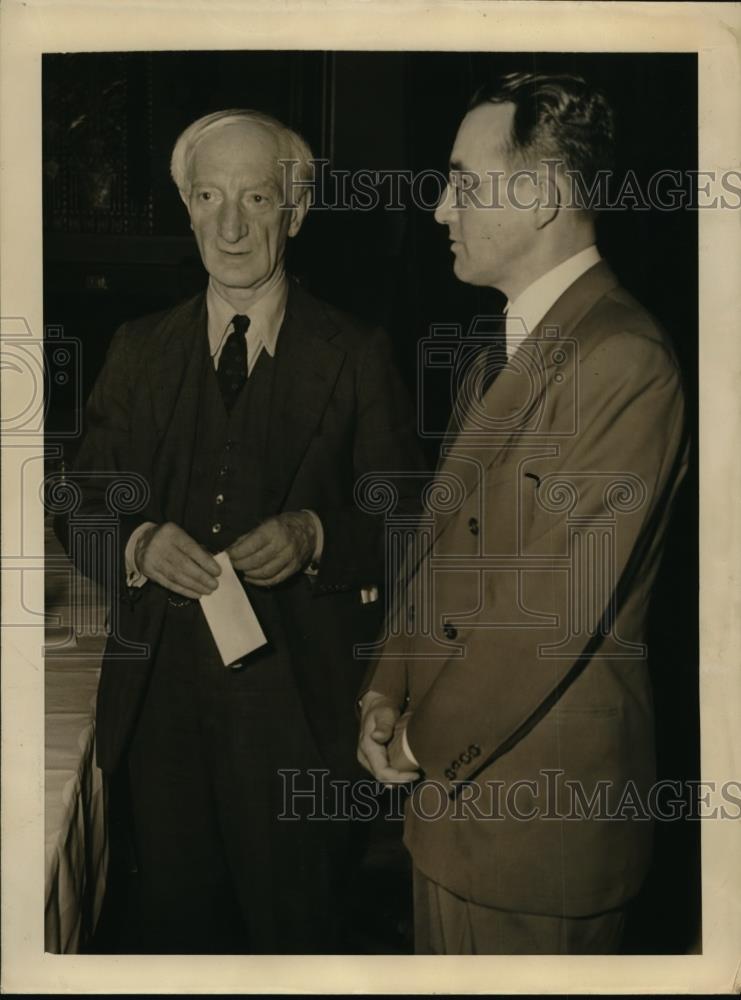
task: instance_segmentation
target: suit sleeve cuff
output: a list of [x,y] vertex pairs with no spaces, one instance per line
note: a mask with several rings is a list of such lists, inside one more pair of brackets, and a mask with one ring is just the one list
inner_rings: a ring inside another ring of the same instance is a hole
[[409,760],[413,763],[415,767],[420,767],[419,763],[412,752],[409,745],[406,728],[402,732],[401,737],[402,747],[405,754]]
[[317,575],[319,571],[319,565],[324,547],[324,535],[323,526],[321,520],[314,510],[307,509],[301,509],[306,513],[310,515],[314,524],[316,540],[312,558],[304,572],[309,575]]
[[148,581],[148,577],[139,570],[136,564],[135,555],[136,544],[139,538],[145,530],[155,525],[155,522],[143,522],[130,535],[125,548],[125,556],[126,586],[140,588]]

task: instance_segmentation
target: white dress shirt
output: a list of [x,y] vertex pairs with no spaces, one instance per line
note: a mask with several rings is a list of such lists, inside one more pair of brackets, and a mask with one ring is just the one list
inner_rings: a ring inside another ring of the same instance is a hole
[[[593,244],[565,260],[535,280],[506,307],[505,335],[507,358],[511,358],[525,338],[532,332],[558,298],[583,274],[602,259],[596,246]],[[404,730],[402,734],[402,746],[407,757],[418,767],[419,765],[412,753]]]
[[[284,318],[288,292],[288,283],[284,273],[276,283],[250,305],[248,314],[250,322],[245,334],[247,349],[247,372],[250,376],[263,348],[273,358],[275,354],[279,333]],[[237,311],[214,286],[213,282],[209,281],[206,297],[209,352],[216,370],[225,343],[233,328],[233,318]],[[135,548],[140,535],[155,522],[144,522],[132,532],[125,549],[126,586],[140,587],[149,579],[136,567]],[[324,543],[323,529],[320,518],[314,511],[307,510],[313,520],[316,532],[316,542],[311,564],[305,571],[310,575],[316,574]]]
[[[278,337],[285,313],[288,289],[287,281],[284,274],[279,281],[263,295],[251,303],[248,313],[250,323],[245,335],[247,350],[247,369],[249,377],[263,349],[273,358],[275,354]],[[238,311],[223,296],[210,280],[207,292],[208,335],[210,354],[216,370],[225,343],[232,328],[233,317]]]
[[532,332],[558,298],[583,274],[602,259],[596,245],[592,245],[566,259],[531,283],[520,295],[506,306],[505,336],[507,357],[511,358],[524,338]]

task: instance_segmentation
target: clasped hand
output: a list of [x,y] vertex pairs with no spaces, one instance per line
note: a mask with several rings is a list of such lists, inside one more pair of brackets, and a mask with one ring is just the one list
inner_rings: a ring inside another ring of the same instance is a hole
[[241,536],[226,550],[234,567],[246,581],[258,586],[269,587],[279,583],[305,568],[313,555],[316,544],[316,529],[311,515],[305,511],[297,512],[286,512],[270,518],[253,530]]
[[[250,583],[264,587],[274,586],[305,567],[314,552],[316,541],[316,529],[311,515],[305,512],[286,512],[270,518],[251,531],[241,536],[226,550],[235,569]],[[189,598],[196,599],[217,589],[221,569],[211,554],[176,524],[168,522],[161,525],[152,525],[137,540],[135,552],[136,565],[147,577],[164,587]]]
[[420,777],[420,773],[403,749],[403,736],[410,717],[408,713],[402,714],[390,699],[376,692],[368,691],[361,700],[361,718],[357,757],[358,761],[380,782],[387,784],[410,782]]

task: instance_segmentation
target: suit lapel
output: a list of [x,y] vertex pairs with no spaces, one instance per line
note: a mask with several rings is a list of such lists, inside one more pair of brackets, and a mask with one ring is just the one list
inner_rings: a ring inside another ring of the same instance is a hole
[[279,510],[285,500],[305,452],[320,423],[345,358],[345,352],[330,341],[338,330],[317,303],[291,281],[284,320],[278,339],[275,357],[275,372],[271,396],[264,494],[264,507],[267,513]]
[[150,386],[154,418],[158,429],[165,431],[174,420],[183,394],[192,395],[199,375],[200,347],[205,347],[207,340],[207,317],[205,292],[169,312],[153,333],[152,356],[146,373]]
[[[481,400],[472,390],[477,368],[484,361],[481,356],[471,367],[471,378],[466,391],[458,392],[448,434],[442,445],[436,478],[443,480],[451,475],[456,476],[464,500],[495,465],[503,464],[511,450],[509,446],[514,438],[526,431],[534,435],[549,431],[544,421],[549,396],[559,391],[554,379],[565,362],[578,365],[579,351],[566,351],[565,361],[562,346],[572,335],[583,318],[602,296],[619,284],[605,261],[601,261],[586,272],[561,295],[507,363]],[[454,519],[456,510],[437,515],[432,541],[436,540]],[[583,351],[587,343],[583,338],[576,346]]]
[[184,513],[195,446],[195,432],[205,365],[208,361],[207,320],[205,293],[201,294],[169,313],[153,332],[152,355],[146,374],[149,384],[155,433],[159,438],[152,465],[153,495],[159,499],[162,517],[180,522]]

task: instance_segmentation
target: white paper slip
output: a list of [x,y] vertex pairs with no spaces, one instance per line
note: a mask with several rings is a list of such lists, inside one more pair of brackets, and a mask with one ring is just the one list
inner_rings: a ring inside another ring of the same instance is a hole
[[231,665],[267,642],[255,613],[226,552],[222,552],[214,556],[222,571],[218,578],[217,590],[200,598],[202,608],[225,666]]

